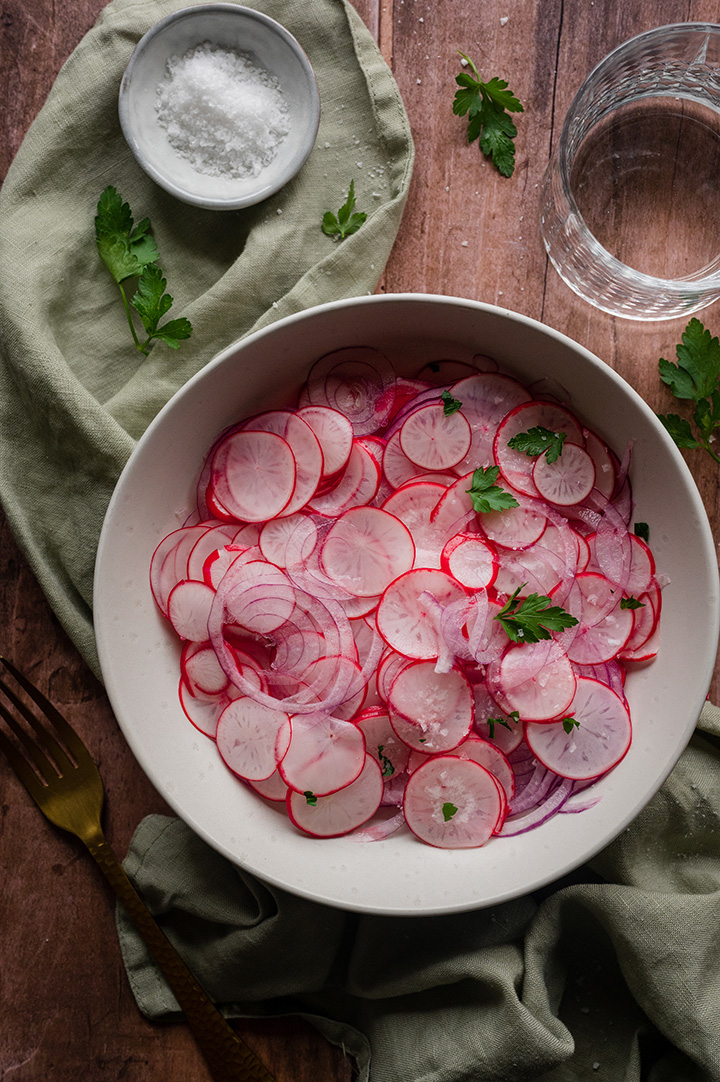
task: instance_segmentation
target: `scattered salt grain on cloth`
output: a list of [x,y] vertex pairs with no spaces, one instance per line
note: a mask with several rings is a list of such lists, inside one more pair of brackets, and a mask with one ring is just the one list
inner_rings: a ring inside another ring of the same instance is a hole
[[290,130],[288,105],[278,80],[249,56],[204,42],[181,56],[172,56],[167,63],[167,71],[157,90],[156,103],[158,122],[165,129],[170,145],[200,173],[238,178],[255,176],[274,159],[281,144]]

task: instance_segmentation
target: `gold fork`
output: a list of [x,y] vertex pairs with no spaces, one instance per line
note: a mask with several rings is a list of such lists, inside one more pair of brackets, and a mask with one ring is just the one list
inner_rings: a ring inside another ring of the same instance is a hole
[[0,746],[18,777],[47,818],[57,826],[75,835],[84,843],[134,922],[178,1001],[205,1059],[215,1082],[275,1082],[267,1069],[235,1032],[201,987],[164,934],[130,881],[103,834],[100,820],[104,791],[99,772],[87,749],[70,725],[38,689],[5,658],[0,656],[2,665],[40,710],[44,718],[40,718],[0,676],[0,690],[14,711],[0,701],[0,713],[14,737],[14,742],[0,728]]

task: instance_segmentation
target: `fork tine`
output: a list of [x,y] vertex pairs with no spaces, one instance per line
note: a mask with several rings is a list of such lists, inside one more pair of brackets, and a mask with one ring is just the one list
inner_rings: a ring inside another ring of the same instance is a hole
[[[91,760],[90,754],[84,744],[66,720],[53,704],[6,658],[0,654],[0,661],[41,710],[52,724],[78,763],[82,761]],[[32,720],[28,712],[25,716]],[[9,689],[4,684],[6,693]],[[36,720],[33,725],[38,726]],[[44,734],[48,731],[43,729]]]
[[[32,729],[35,739],[33,747],[37,747],[52,759],[58,773],[62,774],[73,768],[74,764],[50,731],[37,719],[33,713],[17,696],[1,677],[0,679],[0,690],[19,714],[26,720]],[[27,735],[17,723],[17,719],[6,709],[2,709],[2,715],[15,734],[24,744],[28,753],[32,754],[33,749],[25,738]]]
[[[0,701],[0,714],[24,751],[25,757],[35,768],[45,782],[49,784],[53,778],[61,776],[60,769],[56,767],[42,747],[32,739],[28,732],[24,730],[4,704]],[[0,680],[0,689],[4,685]]]
[[18,777],[33,798],[37,801],[43,789],[42,783],[29,765],[25,757],[19,752],[0,729],[0,748]]

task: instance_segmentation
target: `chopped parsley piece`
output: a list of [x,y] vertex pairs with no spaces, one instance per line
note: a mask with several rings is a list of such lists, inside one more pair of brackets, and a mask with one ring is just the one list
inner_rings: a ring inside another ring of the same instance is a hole
[[383,754],[384,749],[384,745],[378,745],[378,758],[380,763],[382,775],[384,777],[390,777],[394,772],[394,766],[389,758]]
[[303,792],[303,795],[306,799],[306,803],[311,806],[316,806],[318,798],[309,790]]
[[474,510],[479,513],[488,513],[492,511],[509,509],[518,506],[518,501],[509,493],[496,484],[500,468],[496,466],[489,466],[485,468],[481,467],[474,470],[471,488],[467,491],[470,496]]
[[448,390],[444,390],[441,395],[441,398],[443,403],[445,416],[449,416],[458,411],[462,408],[462,402],[452,397],[452,396]]
[[620,609],[629,609],[633,610],[646,606],[635,597],[631,596],[629,597],[623,597],[620,602]]
[[570,716],[563,718],[562,723],[564,730],[569,735],[575,727],[579,728],[579,721],[573,717]]
[[445,802],[442,806],[442,811],[445,823],[447,822],[457,813],[458,809],[453,803],[449,802]]
[[563,432],[555,432],[541,426],[536,426],[523,433],[519,433],[508,441],[509,447],[530,456],[539,456],[544,454],[549,464],[555,462],[560,456],[567,434]]
[[535,643],[543,639],[551,639],[551,632],[558,631],[574,626],[578,623],[577,619],[558,606],[553,606],[549,597],[533,593],[521,600],[519,596],[526,583],[515,591],[495,618],[499,621],[512,641],[516,643]]
[[642,522],[636,522],[634,526],[634,532],[636,536],[648,543],[649,543],[649,538],[650,532],[648,523]]
[[516,724],[519,723],[520,719],[519,711],[516,710],[512,712],[505,717],[488,718],[486,723],[488,727],[490,739],[494,739],[495,733],[495,725],[501,725],[510,730],[510,723],[512,722]]

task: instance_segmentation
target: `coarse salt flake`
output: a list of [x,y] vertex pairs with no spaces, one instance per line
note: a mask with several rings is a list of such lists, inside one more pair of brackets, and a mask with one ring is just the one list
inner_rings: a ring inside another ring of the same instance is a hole
[[203,42],[182,55],[169,58],[165,75],[156,92],[156,112],[159,125],[165,130],[170,146],[199,173],[219,177],[246,178],[256,176],[272,162],[290,130],[288,103],[277,79],[249,55]]

